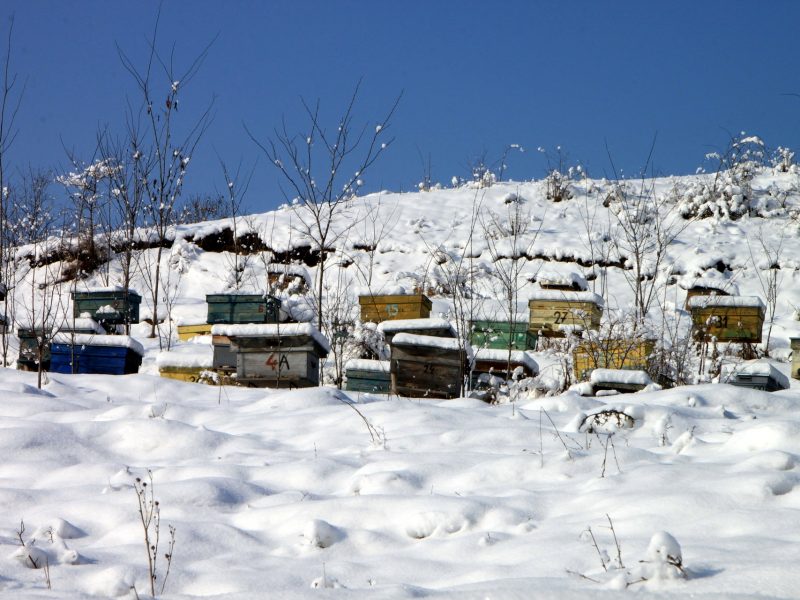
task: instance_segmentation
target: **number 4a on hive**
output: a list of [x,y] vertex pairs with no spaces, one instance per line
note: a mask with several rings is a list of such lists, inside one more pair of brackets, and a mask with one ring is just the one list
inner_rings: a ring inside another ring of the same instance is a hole
[[265,362],[266,366],[268,366],[273,370],[289,370],[290,368],[288,360],[286,355],[278,355],[277,358],[275,354],[271,354]]

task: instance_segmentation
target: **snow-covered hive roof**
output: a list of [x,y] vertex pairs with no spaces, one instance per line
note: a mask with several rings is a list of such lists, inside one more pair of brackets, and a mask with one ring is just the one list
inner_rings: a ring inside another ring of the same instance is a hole
[[288,323],[284,324],[216,324],[211,327],[212,335],[226,336],[231,338],[246,337],[276,338],[305,336],[310,337],[326,351],[330,352],[330,345],[326,337],[315,327],[310,323]]
[[52,343],[80,346],[120,347],[128,349],[144,357],[145,351],[141,343],[129,336],[125,335],[104,335],[84,334],[58,333],[53,336]]

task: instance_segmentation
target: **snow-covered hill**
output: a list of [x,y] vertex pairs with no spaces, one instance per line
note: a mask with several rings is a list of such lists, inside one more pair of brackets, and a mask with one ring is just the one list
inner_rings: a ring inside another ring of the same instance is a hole
[[[135,490],[136,480],[152,483],[162,516],[156,592],[164,598],[309,598],[318,596],[352,598],[603,598],[626,593],[650,597],[797,598],[796,551],[799,508],[800,387],[772,394],[712,383],[616,397],[586,398],[570,391],[491,406],[475,400],[431,401],[342,392],[330,387],[287,392],[185,384],[156,377],[155,356],[167,339],[147,339],[148,325],[140,324],[131,332],[148,350],[141,374],[121,377],[50,375],[40,391],[34,374],[0,369],[0,445],[3,451],[0,593],[3,597],[148,597],[147,557]],[[662,344],[686,343],[685,289],[699,282],[766,299],[771,275],[779,283],[769,352],[776,367],[787,373],[788,338],[800,332],[796,315],[800,241],[795,217],[800,209],[800,176],[792,170],[760,169],[743,182],[715,174],[618,183],[576,178],[569,183],[570,198],[556,203],[547,197],[553,182],[506,182],[402,194],[384,193],[353,199],[334,219],[325,280],[326,302],[357,314],[356,293],[423,290],[433,298],[435,316],[454,318],[453,293],[468,296],[477,317],[504,316],[503,286],[497,272],[515,258],[520,266],[518,313],[543,274],[579,274],[606,300],[605,322],[630,322],[636,310],[633,288],[636,240],[625,236],[624,227],[637,225],[640,239],[670,241],[657,266],[651,245],[642,250],[641,281],[653,283],[654,299],[645,325],[650,333],[681,330]],[[163,257],[168,304],[149,306],[146,278],[139,272],[133,282],[144,296],[143,312],[182,324],[205,320],[205,294],[235,289],[267,290],[269,270],[293,282],[277,292],[295,319],[312,320],[314,302],[301,293],[303,268],[312,287],[319,265],[296,206],[269,213],[176,227]],[[30,268],[31,247],[19,249],[12,315],[21,323],[46,266]],[[120,263],[115,261],[77,283],[77,289],[120,284]],[[229,251],[232,229],[254,251],[238,259]],[[167,575],[168,524],[177,528],[171,566]],[[558,365],[552,349],[536,355],[542,365]],[[60,292],[65,299],[76,284],[65,282]],[[157,251],[142,250],[140,265]]]

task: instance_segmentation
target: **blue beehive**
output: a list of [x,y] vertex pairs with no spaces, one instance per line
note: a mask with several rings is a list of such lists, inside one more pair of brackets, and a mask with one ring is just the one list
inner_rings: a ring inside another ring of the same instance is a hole
[[140,344],[128,336],[113,336],[78,334],[72,335],[63,333],[55,336],[51,348],[51,372],[70,374],[100,374],[119,375],[137,373],[141,364],[144,351]]

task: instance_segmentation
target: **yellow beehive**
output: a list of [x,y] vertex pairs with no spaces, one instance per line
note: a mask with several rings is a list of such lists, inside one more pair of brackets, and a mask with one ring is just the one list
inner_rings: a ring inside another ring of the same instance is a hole
[[593,370],[598,368],[636,370],[647,370],[649,358],[654,349],[656,343],[652,340],[634,339],[603,339],[599,340],[585,340],[578,345],[573,352],[573,369],[577,381],[586,381]]
[[539,333],[545,337],[562,337],[566,329],[579,330],[599,328],[602,312],[603,302],[601,297],[591,292],[583,291],[540,290],[533,293],[529,300],[529,309],[530,313],[529,330],[535,334]]
[[182,325],[177,325],[178,338],[183,341],[185,341],[200,335],[210,335],[211,331],[211,325],[203,323],[204,324]]
[[387,320],[416,319],[429,318],[432,306],[431,300],[421,293],[412,295],[363,295],[358,298],[361,310],[361,321],[379,323]]
[[761,343],[765,309],[764,305],[760,298],[753,296],[694,296],[688,302],[688,306],[691,311],[693,333],[696,338],[705,341],[717,340],[722,342]]

